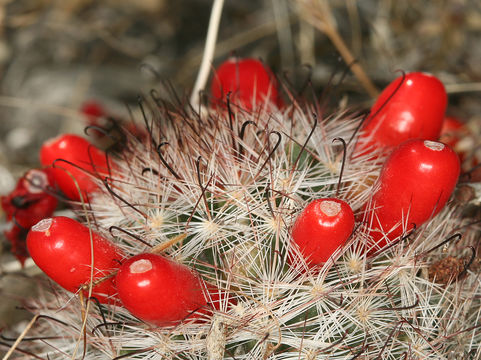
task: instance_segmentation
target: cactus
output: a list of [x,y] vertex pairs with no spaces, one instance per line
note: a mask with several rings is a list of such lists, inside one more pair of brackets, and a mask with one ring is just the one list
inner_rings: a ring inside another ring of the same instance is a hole
[[[358,137],[356,131],[361,118],[348,112],[321,117],[317,110],[319,105],[297,102],[281,109],[269,103],[250,112],[234,107],[201,113],[163,107],[153,101],[143,100],[148,139],[140,140],[126,131],[120,150],[109,158],[116,168],[105,181],[96,179],[103,191],[92,195],[88,206],[78,207],[76,213],[91,228],[114,241],[126,254],[135,255],[165,243],[163,255],[197,270],[205,282],[217,290],[221,300],[219,308],[165,327],[157,327],[137,319],[121,306],[99,304],[96,299],[73,295],[54,285],[40,284],[40,298],[25,300],[25,307],[36,315],[16,345],[17,358],[37,358],[132,359],[452,359],[477,358],[481,357],[479,324],[481,291],[476,266],[475,248],[480,235],[463,214],[464,204],[451,201],[439,214],[389,246],[375,253],[367,253],[363,245],[368,241],[369,223],[358,217],[367,218],[372,209],[362,207],[371,197],[384,154],[352,156]],[[307,203],[315,199],[337,197],[349,203],[359,219],[351,238],[323,266],[309,267],[291,240],[290,231],[296,217]],[[25,341],[31,337],[44,340]]]

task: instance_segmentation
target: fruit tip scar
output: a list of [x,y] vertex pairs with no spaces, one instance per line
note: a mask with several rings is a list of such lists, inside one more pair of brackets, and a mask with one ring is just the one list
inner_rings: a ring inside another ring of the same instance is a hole
[[327,200],[320,202],[320,208],[323,213],[328,216],[335,216],[339,214],[341,210],[341,204],[337,202],[328,200]]
[[427,140],[424,141],[424,146],[434,151],[441,151],[443,150],[445,146],[443,143]]
[[139,259],[131,264],[129,268],[130,272],[136,274],[140,273],[144,273],[152,269],[152,264],[150,260],[144,259]]
[[52,224],[53,219],[51,218],[47,218],[40,221],[31,228],[31,231],[38,232],[44,232],[45,234],[45,236],[50,236],[50,232],[49,230]]

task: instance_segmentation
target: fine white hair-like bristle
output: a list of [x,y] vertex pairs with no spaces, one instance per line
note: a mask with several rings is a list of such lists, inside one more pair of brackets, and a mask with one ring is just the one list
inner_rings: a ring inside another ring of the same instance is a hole
[[[249,112],[239,109],[218,109],[205,114],[158,108],[151,103],[146,138],[141,140],[129,135],[121,153],[111,159],[113,176],[105,181],[104,192],[91,197],[87,211],[79,210],[78,215],[88,219],[93,228],[119,245],[129,256],[143,252],[183,234],[187,236],[164,250],[165,255],[197,270],[205,281],[217,288],[222,300],[220,308],[198,321],[188,318],[174,327],[156,327],[140,321],[120,306],[98,305],[91,300],[87,313],[79,298],[53,286],[43,287],[42,297],[25,303],[28,309],[42,316],[29,332],[29,337],[36,335],[44,340],[33,341],[29,352],[43,359],[62,359],[84,353],[84,359],[331,359],[451,359],[454,353],[478,358],[481,337],[478,333],[481,291],[478,277],[467,268],[445,285],[428,276],[431,265],[449,254],[468,259],[475,239],[455,206],[449,206],[406,238],[374,256],[368,256],[362,246],[368,239],[369,222],[360,221],[345,247],[338,249],[322,268],[309,268],[290,238],[290,229],[298,213],[308,202],[318,198],[338,197],[346,201],[361,218],[371,210],[362,208],[371,196],[384,154],[352,156],[358,139],[355,132],[361,118],[344,113],[323,118],[313,107],[294,104],[282,110],[268,106]],[[438,246],[458,231],[464,236]]]

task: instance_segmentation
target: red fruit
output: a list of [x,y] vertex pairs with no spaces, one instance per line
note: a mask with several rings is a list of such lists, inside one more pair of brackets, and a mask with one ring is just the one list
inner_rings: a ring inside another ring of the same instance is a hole
[[[442,143],[425,140],[414,139],[403,143],[394,150],[384,165],[379,178],[379,190],[373,195],[372,204],[374,209],[371,214],[371,235],[378,248],[382,248],[390,241],[394,240],[405,232],[410,231],[415,223],[418,227],[439,212],[445,205],[454,189],[460,173],[460,164],[457,154],[448,146]],[[401,222],[405,225],[404,230]]]
[[119,297],[124,307],[141,320],[163,326],[173,325],[189,317],[195,317],[199,314],[192,314],[208,305],[205,296],[206,289],[202,281],[196,273],[188,267],[156,254],[145,253],[134,256],[123,263],[116,277],[116,281]]
[[54,185],[54,179],[52,169],[33,169],[26,172],[23,177],[19,179],[15,188],[11,193],[1,198],[1,205],[7,216],[7,220],[15,219],[16,224],[28,230],[32,226],[42,219],[51,216],[57,205],[57,199],[49,193]]
[[[84,284],[89,284],[91,277],[92,247],[93,249],[93,282],[110,275],[119,268],[119,262],[124,257],[121,250],[109,241],[73,219],[65,217],[46,218],[33,226],[27,236],[27,247],[32,258],[44,273],[63,288],[71,292],[77,292]],[[112,277],[93,287],[92,296],[98,297],[99,301],[106,303],[115,301],[116,291]],[[87,295],[89,291],[85,290],[83,294]]]
[[368,145],[374,145],[384,147],[393,147],[409,139],[418,138],[430,140],[437,140],[440,134],[447,102],[447,95],[443,85],[437,78],[431,75],[419,72],[413,72],[397,78],[384,89],[373,106],[363,128],[363,137],[369,139]]
[[295,221],[292,231],[292,237],[294,241],[298,246],[302,254],[311,265],[319,265],[325,263],[332,255],[335,251],[347,241],[353,230],[355,221],[353,212],[350,206],[345,202],[341,200],[333,198],[317,199],[308,204]]
[[66,160],[76,165],[77,167],[62,161],[57,161],[53,169],[55,181],[64,194],[70,199],[76,201],[81,201],[80,194],[76,186],[77,183],[82,193],[84,202],[88,194],[98,190],[98,187],[94,180],[95,176],[102,178],[108,176],[108,168],[105,153],[91,144],[85,139],[77,135],[69,134],[64,134],[45,142],[42,146],[40,152],[40,160],[43,166],[50,166],[58,159]]
[[439,140],[440,141],[448,145],[453,148],[459,141],[463,136],[468,135],[468,130],[460,120],[454,117],[446,116],[444,119]]
[[[105,115],[105,111],[103,107],[97,102],[93,100],[91,100],[83,103],[81,109],[80,109],[82,113],[86,115],[89,119],[96,120],[100,117],[104,116]],[[98,125],[95,121],[92,125]]]
[[211,86],[211,90],[214,105],[220,105],[225,104],[227,94],[231,91],[230,101],[246,109],[251,110],[269,100],[273,104],[279,104],[279,99],[277,87],[277,83],[270,70],[259,61],[251,58],[244,59],[230,58],[219,66],[215,73]]
[[[465,125],[465,124],[458,119],[454,117],[445,117],[442,128],[441,133],[439,140],[440,141],[448,145],[454,149],[458,155],[462,164],[468,155],[467,151],[471,150],[475,141],[471,132]],[[470,166],[476,166],[478,162],[477,161],[476,157],[473,157]]]
[[9,227],[4,232],[5,238],[10,242],[11,246],[10,250],[11,252],[23,266],[26,260],[29,256],[28,251],[26,245],[26,238],[28,230],[18,226],[13,222],[8,222]]
[[[93,100],[91,100],[83,103],[81,109],[80,108],[81,113],[85,115],[87,124],[89,126],[102,126],[101,118],[107,115],[103,107],[97,102]],[[102,138],[106,135],[104,133],[98,130],[93,130],[91,133],[97,138]]]
[[31,169],[18,181],[14,190],[6,196],[1,197],[1,205],[6,214],[7,221],[10,221],[10,228],[4,232],[5,237],[11,242],[11,251],[19,260],[23,264],[28,255],[26,247],[26,236],[29,229],[35,224],[42,219],[52,215],[57,205],[57,201],[56,197],[52,196],[47,189],[52,189],[54,185],[53,172],[49,169]]

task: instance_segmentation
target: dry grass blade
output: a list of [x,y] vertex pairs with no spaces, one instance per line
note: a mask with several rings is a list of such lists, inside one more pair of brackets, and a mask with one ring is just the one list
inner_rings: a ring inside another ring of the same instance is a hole
[[326,0],[294,0],[298,7],[299,15],[306,21],[323,33],[329,38],[341,55],[346,64],[352,69],[352,71],[362,85],[371,97],[375,98],[378,94],[378,90],[367,75],[362,67],[357,61],[337,30],[330,6]]

